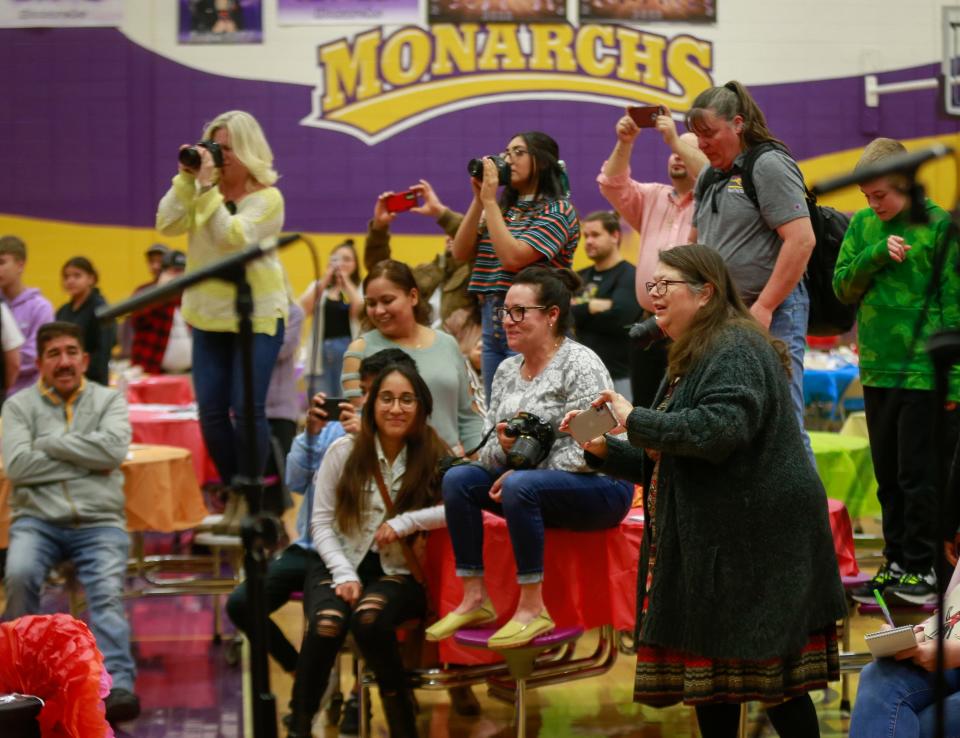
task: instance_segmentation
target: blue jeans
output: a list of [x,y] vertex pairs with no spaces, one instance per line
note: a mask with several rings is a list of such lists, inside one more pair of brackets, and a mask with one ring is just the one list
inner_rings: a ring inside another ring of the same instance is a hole
[[105,667],[116,687],[134,691],[136,670],[130,647],[130,627],[125,615],[122,596],[129,549],[129,537],[124,529],[108,526],[79,528],[57,526],[35,518],[21,516],[11,524],[5,576],[6,608],[2,619],[11,620],[25,615],[40,614],[40,593],[47,574],[58,563],[68,559],[74,562],[78,579],[84,590],[89,614],[89,626],[103,655]]
[[802,280],[774,311],[769,329],[772,335],[786,344],[791,362],[791,379],[790,390],[795,412],[800,428],[804,447],[811,463],[816,470],[816,462],[804,424],[805,408],[803,386],[804,357],[806,346],[806,335],[809,313],[809,298],[805,285]]
[[496,315],[495,310],[504,304],[505,293],[489,293],[484,296],[481,307],[482,346],[481,357],[481,367],[487,406],[490,406],[493,379],[497,368],[503,360],[516,354],[508,346],[505,332],[501,321]]
[[[933,699],[934,675],[909,662],[898,662],[890,657],[872,661],[862,671],[849,729],[849,738],[933,738],[935,727],[935,707]],[[960,738],[960,669],[948,669],[945,674],[947,695],[944,702],[945,718],[945,738]]]
[[283,320],[278,320],[277,329],[274,336],[254,332],[253,349],[254,418],[256,426],[257,446],[255,450],[247,449],[244,427],[247,409],[243,400],[243,383],[242,360],[238,333],[193,330],[193,380],[203,438],[208,451],[224,484],[231,484],[238,473],[240,458],[253,458],[256,462],[256,476],[263,473],[269,446],[269,429],[265,413],[266,396],[272,371],[283,342],[284,332]]
[[315,391],[323,391],[327,397],[343,397],[341,378],[344,354],[352,340],[348,335],[343,337],[324,339],[322,352],[323,374],[316,378]]
[[488,510],[506,518],[517,567],[518,582],[524,584],[541,582],[543,578],[545,527],[582,531],[600,530],[617,526],[628,512],[632,501],[633,484],[598,474],[582,474],[546,469],[515,471],[503,482],[501,502],[497,503],[489,497],[489,490],[502,471],[492,472],[476,463],[451,468],[443,478],[443,495],[447,523],[454,552],[457,576],[483,576],[483,511]]

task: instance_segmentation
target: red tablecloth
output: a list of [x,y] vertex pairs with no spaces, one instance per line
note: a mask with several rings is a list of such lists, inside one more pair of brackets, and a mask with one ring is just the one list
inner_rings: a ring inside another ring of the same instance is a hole
[[132,404],[165,404],[180,405],[189,404],[195,401],[190,375],[157,375],[140,378],[129,382],[127,386],[127,401]]
[[169,406],[131,405],[129,414],[132,430],[132,440],[136,443],[166,445],[188,449],[191,453],[194,469],[198,482],[202,484],[219,479],[218,473],[206,449],[203,441],[195,407],[189,406],[173,409]]
[[[633,630],[635,620],[637,573],[643,527],[642,510],[638,508],[631,511],[618,528],[595,532],[578,532],[555,529],[546,530],[543,600],[554,621],[561,626],[582,626],[585,630],[612,624],[616,630]],[[502,625],[516,608],[519,596],[513,552],[504,519],[485,512],[484,556],[486,584],[496,610],[502,616],[496,625]],[[462,598],[462,587],[455,573],[455,563],[447,529],[433,531],[428,541],[428,588],[436,613],[443,615],[455,608]],[[829,500],[829,514],[841,575],[857,574],[851,523],[844,504],[836,500]],[[440,657],[446,663],[473,664],[499,661],[499,657],[488,651],[461,647],[449,638],[440,644]]]

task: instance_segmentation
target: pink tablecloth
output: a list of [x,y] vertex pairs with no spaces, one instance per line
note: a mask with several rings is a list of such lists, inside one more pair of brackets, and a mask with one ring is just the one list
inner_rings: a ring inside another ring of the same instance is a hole
[[133,436],[132,440],[136,443],[165,445],[188,449],[191,453],[194,470],[199,484],[217,480],[219,475],[206,449],[203,441],[195,407],[189,405],[177,408],[166,405],[130,405],[130,419]]
[[[643,527],[642,510],[638,508],[631,511],[618,528],[594,532],[578,532],[554,529],[546,530],[543,601],[558,626],[579,626],[590,629],[610,624],[617,630],[633,630],[635,621],[637,573]],[[505,519],[484,512],[484,555],[486,584],[496,610],[502,616],[496,625],[502,625],[516,608],[519,595],[513,553]],[[462,596],[462,587],[455,573],[455,563],[447,529],[433,531],[428,541],[428,588],[436,613],[443,615],[455,608]],[[843,503],[830,499],[829,516],[841,575],[857,574],[851,522]],[[449,639],[440,643],[440,657],[444,662],[460,664],[489,663],[500,659],[493,652],[463,647]]]
[[195,399],[190,375],[157,375],[145,377],[129,382],[127,386],[127,401],[132,404],[160,404],[183,405],[193,403]]

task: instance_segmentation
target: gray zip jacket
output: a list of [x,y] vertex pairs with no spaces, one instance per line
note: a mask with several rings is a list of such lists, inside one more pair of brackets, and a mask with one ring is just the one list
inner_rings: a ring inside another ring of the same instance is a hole
[[131,439],[131,431],[126,403],[120,393],[85,379],[75,394],[65,401],[55,392],[39,383],[23,390],[8,400],[3,406],[2,451],[5,474],[13,486],[10,502],[13,519],[32,517],[57,525],[79,527],[108,526],[125,528],[123,476],[120,466],[126,457]]

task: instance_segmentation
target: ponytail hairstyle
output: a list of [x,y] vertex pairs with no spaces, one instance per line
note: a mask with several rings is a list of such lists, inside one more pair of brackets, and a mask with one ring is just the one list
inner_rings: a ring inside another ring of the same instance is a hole
[[[547,134],[537,131],[529,131],[513,135],[509,139],[522,138],[532,161],[531,176],[536,177],[535,197],[551,200],[569,197],[569,179],[566,172],[566,165],[559,157],[559,147],[555,140]],[[503,212],[514,206],[519,198],[519,192],[508,183],[502,192],[499,204]]]
[[539,303],[547,308],[557,307],[559,312],[553,333],[558,336],[565,335],[573,328],[573,319],[570,308],[572,295],[576,293],[582,285],[582,281],[576,273],[567,268],[555,268],[538,265],[525,267],[514,277],[513,284],[527,285],[534,288]]
[[686,115],[685,120],[688,130],[695,132],[702,123],[706,113],[710,112],[728,122],[732,122],[738,114],[743,120],[743,126],[740,134],[745,150],[764,142],[774,142],[786,148],[785,144],[774,136],[769,130],[763,113],[745,86],[737,81],[731,81],[720,87],[712,87],[700,93],[695,99]]

